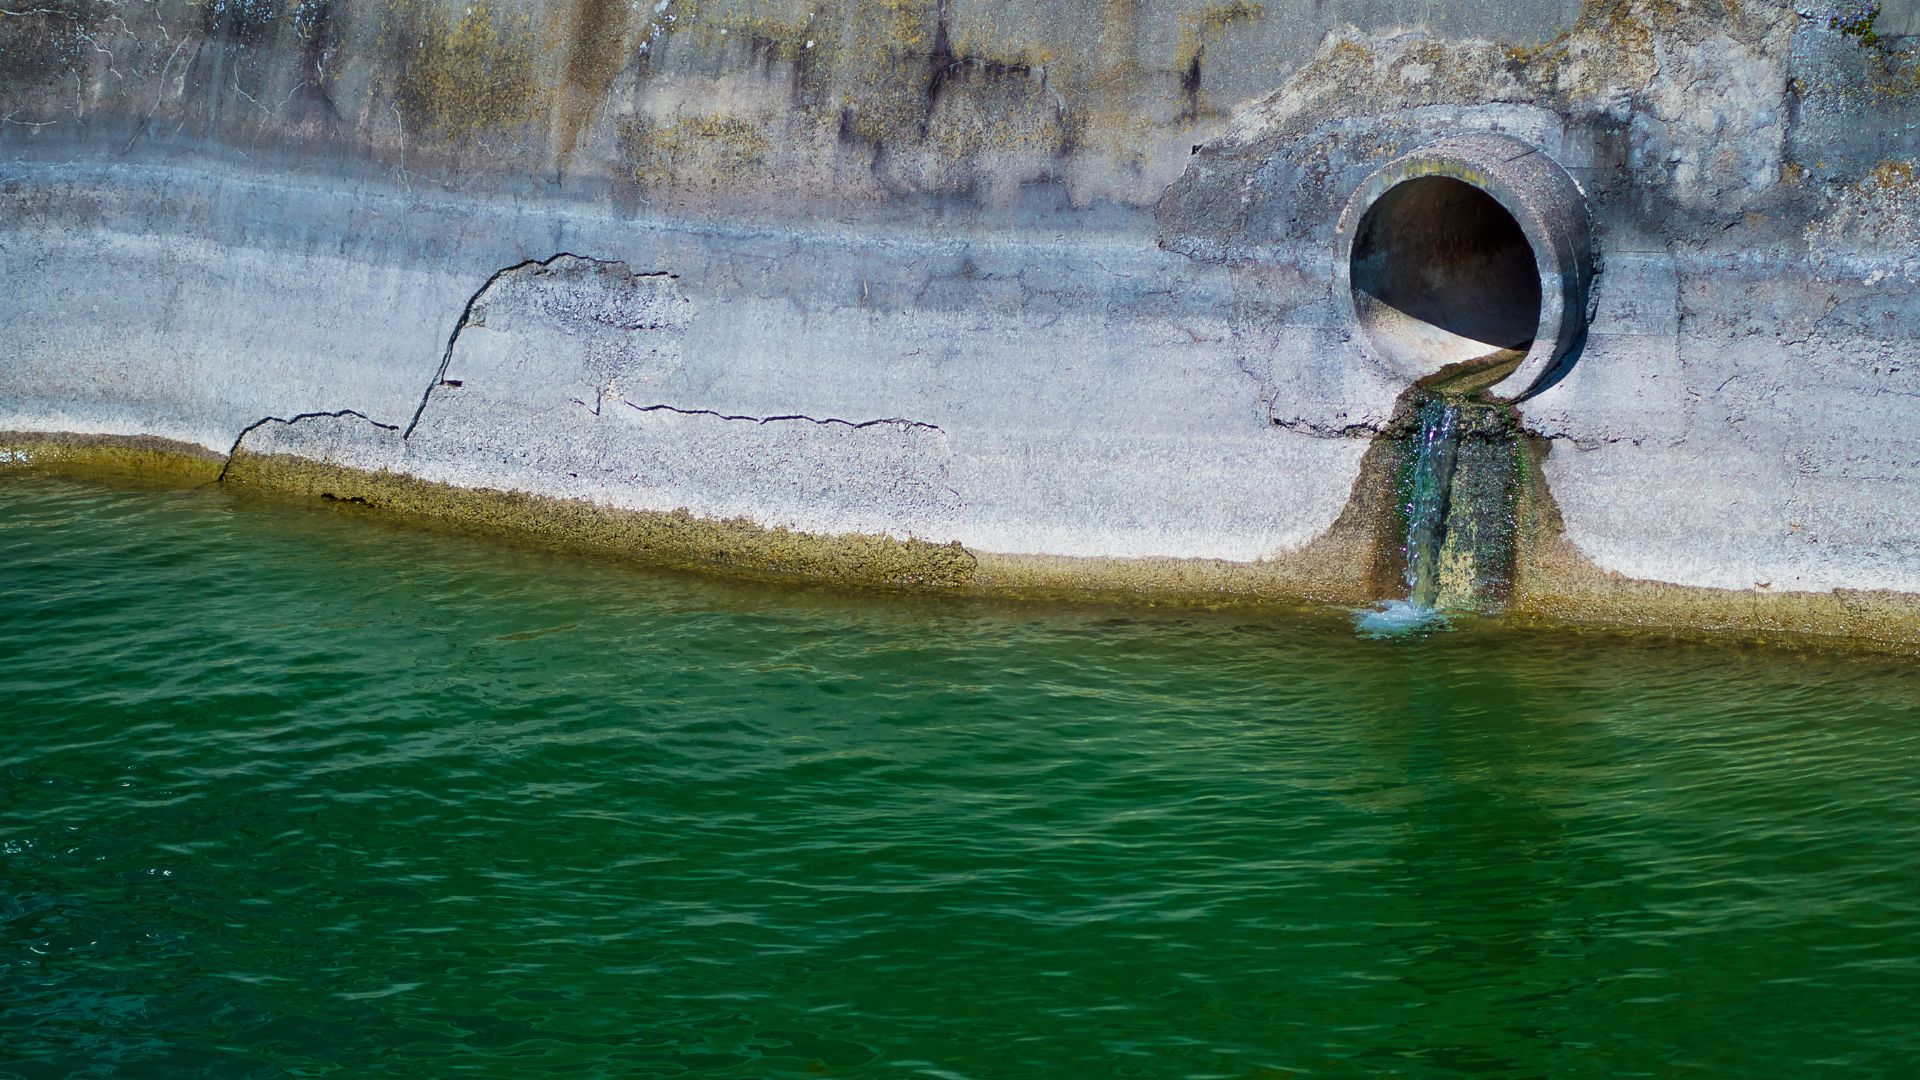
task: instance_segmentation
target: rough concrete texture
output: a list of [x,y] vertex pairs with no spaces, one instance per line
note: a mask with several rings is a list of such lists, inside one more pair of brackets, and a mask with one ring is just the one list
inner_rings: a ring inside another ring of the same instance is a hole
[[1340,212],[1382,164],[1451,136],[1498,133],[1537,148],[1579,182],[1591,206],[1596,265],[1589,332],[1519,413],[1544,450],[1537,471],[1559,547],[1522,547],[1515,603],[1702,622],[1719,596],[1660,593],[1657,583],[1728,591],[1756,611],[1786,611],[1772,594],[1874,591],[1899,623],[1903,594],[1920,594],[1920,183],[1920,53],[1911,4],[1887,4],[1874,42],[1832,28],[1836,4],[1667,0],[1509,3],[909,0],[454,3],[437,0],[40,0],[0,16],[0,430],[155,438],[309,468],[713,522],[969,550],[968,579],[1030,589],[1362,596],[1378,531],[1358,526],[1370,441],[1388,437],[1409,378],[1363,348],[1341,292]]

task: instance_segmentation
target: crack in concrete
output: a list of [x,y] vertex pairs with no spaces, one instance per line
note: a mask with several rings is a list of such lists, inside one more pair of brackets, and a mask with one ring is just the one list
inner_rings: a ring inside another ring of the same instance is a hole
[[1273,426],[1296,433],[1324,439],[1370,439],[1383,433],[1384,428],[1381,423],[1364,421],[1342,425],[1319,424],[1302,418],[1286,419],[1275,417],[1271,421]]
[[1251,382],[1264,412],[1278,424],[1279,420],[1273,417],[1278,396],[1278,392],[1269,378],[1255,371],[1244,354],[1237,354],[1232,358],[1236,369]]
[[820,418],[799,414],[759,417],[747,415],[733,415],[707,409],[689,409],[666,404],[640,405],[623,399],[622,403],[639,412],[668,412],[690,416],[707,416],[726,421],[748,422],[760,425],[790,421],[802,421],[821,426],[841,425],[856,430],[885,425],[897,426],[906,429],[919,429],[942,432],[942,428],[934,424],[900,418],[890,418],[861,421],[851,421],[839,418]]
[[460,335],[469,327],[474,307],[499,281],[511,274],[532,268],[546,268],[566,257],[597,263],[606,261],[563,251],[544,259],[531,259],[497,270],[469,297],[449,337],[434,377],[423,394],[421,401],[401,436],[403,440],[410,438],[420,422],[431,399],[433,391],[444,384]]
[[[598,259],[563,250],[543,259],[530,259],[496,270],[469,296],[447,340],[434,375],[406,426],[386,424],[354,409],[306,412],[287,418],[268,415],[239,431],[217,481],[224,481],[241,446],[252,433],[271,422],[292,425],[307,419],[355,417],[385,431],[398,432],[402,442],[409,440],[421,422],[436,390],[442,387],[457,387],[462,384],[447,379],[461,335],[471,327],[475,308],[496,285],[511,274],[547,268],[564,259],[575,259],[600,265],[616,265],[632,273],[628,263]],[[730,422],[745,422],[761,425],[783,422],[806,422],[821,426],[843,426],[853,431],[883,426],[944,432],[938,425],[898,417],[861,421],[796,414],[761,416],[726,414],[716,410],[660,404],[644,405],[621,399],[621,403],[639,412],[669,412],[690,416],[706,416]],[[597,401],[591,408],[597,416],[601,411]],[[588,403],[575,398],[573,402],[584,406]]]
[[1551,443],[1565,443],[1582,452],[1590,452],[1608,446],[1626,445],[1638,448],[1643,446],[1646,440],[1640,437],[1615,434],[1600,436],[1584,436],[1566,432],[1543,432],[1529,428],[1524,428],[1525,434]]
[[385,431],[399,431],[399,425],[382,423],[357,410],[351,409],[342,409],[334,411],[316,411],[297,414],[291,417],[267,416],[247,426],[237,435],[223,465],[216,482],[224,482],[245,439],[255,431],[271,423],[278,423],[290,426],[309,419],[355,417]]

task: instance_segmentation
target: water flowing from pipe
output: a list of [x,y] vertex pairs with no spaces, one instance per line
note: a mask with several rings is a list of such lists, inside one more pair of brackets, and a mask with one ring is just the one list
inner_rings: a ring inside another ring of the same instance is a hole
[[1460,407],[1452,401],[1434,396],[1423,403],[1405,506],[1407,532],[1405,544],[1406,565],[1405,578],[1409,601],[1417,608],[1433,610],[1438,594],[1438,566],[1445,541],[1449,501],[1460,442]]
[[1445,626],[1446,620],[1437,608],[1440,561],[1446,538],[1450,498],[1461,438],[1460,407],[1456,401],[1433,395],[1422,402],[1418,414],[1419,424],[1404,489],[1403,511],[1406,527],[1404,543],[1406,599],[1385,602],[1360,614],[1357,625],[1363,636],[1392,637],[1426,632]]

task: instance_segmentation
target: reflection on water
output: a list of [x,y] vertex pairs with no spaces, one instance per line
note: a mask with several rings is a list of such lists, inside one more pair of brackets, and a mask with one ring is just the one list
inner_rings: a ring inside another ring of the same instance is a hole
[[1718,1074],[1887,1075],[1913,1058],[1919,949],[1920,679],[1902,662],[1576,636],[1539,639],[1475,621],[1421,640],[1357,641],[1344,616],[1155,616],[836,596],[694,582],[389,527],[348,513],[235,504],[220,492],[115,493],[33,479],[0,486],[0,686],[7,698],[0,785],[0,1075],[450,1075],[895,1077]]

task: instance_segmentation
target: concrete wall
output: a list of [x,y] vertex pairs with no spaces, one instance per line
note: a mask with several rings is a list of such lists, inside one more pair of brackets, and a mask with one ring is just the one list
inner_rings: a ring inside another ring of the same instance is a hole
[[1576,360],[1519,410],[1550,447],[1543,469],[1571,545],[1604,576],[1755,592],[1920,591],[1920,67],[1912,4],[1887,4],[1876,43],[1837,31],[1809,4],[1608,0],[1509,3],[910,0],[483,4],[354,0],[48,0],[0,25],[0,430],[160,436],[214,449],[294,454],[436,480],[829,533],[890,533],[992,553],[1283,562],[1332,530],[1408,379],[1369,355],[1334,292],[1337,221],[1349,195],[1391,157],[1452,134],[1499,131],[1542,148],[1587,190],[1599,256],[1590,334]]

